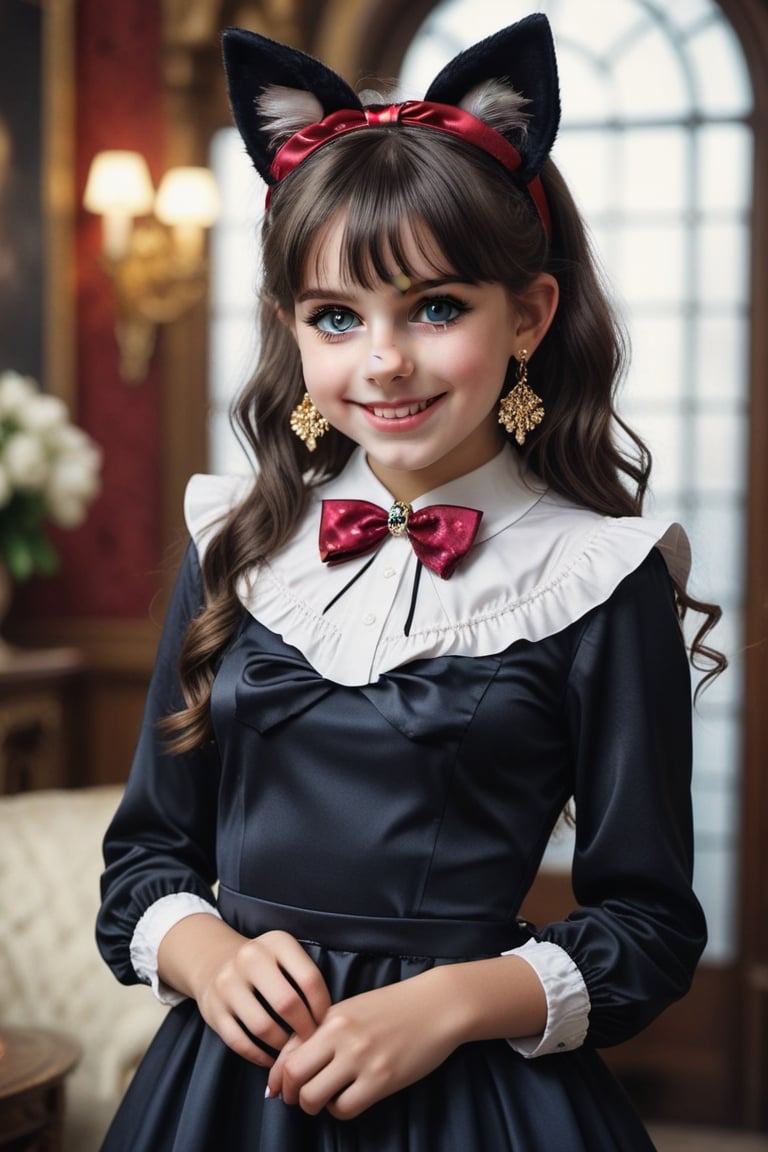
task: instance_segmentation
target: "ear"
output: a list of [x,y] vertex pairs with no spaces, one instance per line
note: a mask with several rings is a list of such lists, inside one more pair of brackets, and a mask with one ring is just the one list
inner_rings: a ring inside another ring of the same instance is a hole
[[296,324],[294,312],[288,312],[278,305],[275,309],[275,314],[277,318],[290,332],[294,339],[296,338]]
[[526,183],[538,175],[549,154],[557,133],[560,117],[559,85],[554,45],[548,20],[542,13],[536,13],[470,47],[447,64],[431,84],[426,94],[425,100],[457,106],[471,89],[484,82],[492,79],[509,85],[527,101],[525,110],[529,118],[526,137],[509,140],[524,157],[519,179]]
[[531,357],[547,333],[553,321],[559,303],[559,286],[557,280],[549,273],[541,273],[533,279],[523,293],[515,297],[515,310],[517,319],[514,337],[517,343],[515,354],[519,348],[525,348]]
[[360,101],[348,84],[332,70],[316,59],[298,50],[247,30],[231,28],[223,32],[222,43],[224,64],[233,118],[255,167],[266,183],[274,183],[269,171],[275,148],[258,108],[258,100],[266,87],[275,86],[312,93],[321,104],[323,116],[342,109],[361,109]]

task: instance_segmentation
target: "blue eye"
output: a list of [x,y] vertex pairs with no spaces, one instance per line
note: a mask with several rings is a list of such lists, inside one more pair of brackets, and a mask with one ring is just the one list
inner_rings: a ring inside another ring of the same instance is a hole
[[415,318],[436,326],[449,324],[456,319],[466,309],[457,301],[450,298],[434,298],[425,301],[420,305]]
[[336,335],[343,334],[359,326],[360,322],[359,318],[351,311],[339,308],[328,308],[320,311],[309,319],[309,323],[315,326],[322,332]]

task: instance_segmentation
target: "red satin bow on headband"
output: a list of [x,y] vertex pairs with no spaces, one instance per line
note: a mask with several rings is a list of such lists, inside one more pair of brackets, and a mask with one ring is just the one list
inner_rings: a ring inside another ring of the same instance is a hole
[[[337,111],[310,125],[291,136],[277,152],[270,167],[270,173],[276,182],[281,181],[316,150],[337,136],[366,127],[398,123],[428,127],[466,140],[495,158],[512,174],[522,166],[522,158],[516,149],[502,135],[473,115],[455,106],[423,101],[407,101],[401,104],[391,105],[378,109],[350,109]],[[547,234],[551,236],[551,226],[548,206],[541,181],[538,175],[526,185]]]
[[319,544],[321,560],[332,565],[372,551],[389,533],[395,536],[407,536],[416,555],[422,563],[444,579],[449,579],[458,564],[471,548],[482,517],[483,512],[462,506],[432,505],[415,512],[406,503],[396,502],[388,511],[369,501],[353,500],[325,500],[322,504]]

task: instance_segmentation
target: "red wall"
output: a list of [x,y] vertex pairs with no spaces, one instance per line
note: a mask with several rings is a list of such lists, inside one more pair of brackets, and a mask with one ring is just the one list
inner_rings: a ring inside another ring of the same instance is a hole
[[[100,220],[78,206],[76,218],[77,420],[101,446],[104,454],[102,491],[81,528],[55,535],[62,561],[58,576],[33,581],[17,593],[17,611],[41,617],[145,617],[156,586],[162,543],[160,372],[156,362],[144,383],[129,386],[119,380],[110,285],[99,265]],[[95,152],[107,148],[137,149],[146,155],[156,185],[164,165],[164,127],[160,43],[161,33],[160,0],[77,0],[76,11],[76,199],[80,205],[90,162]]]

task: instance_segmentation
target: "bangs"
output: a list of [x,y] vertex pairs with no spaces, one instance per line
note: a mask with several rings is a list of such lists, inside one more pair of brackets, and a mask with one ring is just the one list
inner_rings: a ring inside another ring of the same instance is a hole
[[[531,214],[500,165],[463,142],[438,132],[402,126],[394,130],[361,129],[320,150],[286,179],[272,231],[281,233],[286,279],[281,288],[294,300],[304,288],[307,276],[321,267],[326,237],[343,220],[339,251],[340,273],[345,280],[368,289],[401,273],[412,279],[452,277],[470,282],[499,282],[520,291],[527,279],[515,256],[523,235],[531,233]],[[540,244],[541,228],[533,221],[536,244]],[[478,180],[478,162],[488,169],[482,180]],[[283,303],[289,302],[278,292],[275,296]],[[415,255],[420,267],[412,267]]]

